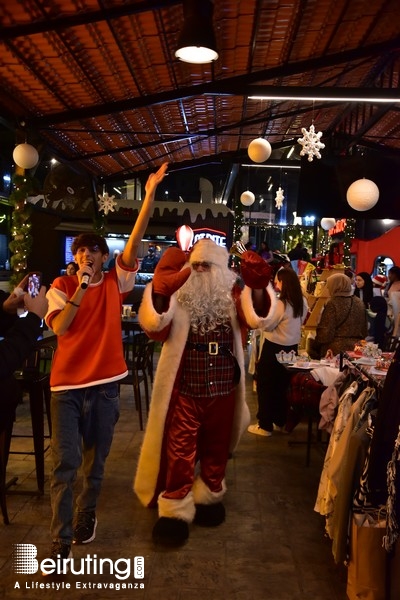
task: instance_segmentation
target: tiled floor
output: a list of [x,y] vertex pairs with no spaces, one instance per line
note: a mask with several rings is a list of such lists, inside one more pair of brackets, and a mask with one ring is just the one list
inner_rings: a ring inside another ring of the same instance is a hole
[[[263,438],[246,432],[234,457],[230,460],[227,475],[228,492],[225,499],[227,514],[226,522],[215,530],[192,526],[189,542],[180,549],[167,550],[153,547],[150,534],[158,513],[141,507],[132,490],[132,481],[142,437],[129,388],[124,385],[122,389],[121,414],[116,430],[97,513],[99,524],[95,541],[87,546],[74,547],[74,557],[110,558],[114,567],[126,567],[127,561],[116,563],[121,558],[144,557],[144,579],[119,580],[106,569],[106,575],[67,575],[58,579],[44,578],[38,574],[21,576],[14,572],[12,562],[12,544],[36,544],[39,562],[46,557],[50,542],[48,530],[50,517],[49,485],[47,480],[44,497],[24,495],[23,491],[36,489],[33,458],[25,455],[10,455],[8,476],[19,475],[17,485],[7,499],[11,523],[8,527],[0,523],[0,599],[22,598],[29,600],[40,598],[54,598],[61,593],[63,599],[129,599],[139,597],[145,600],[182,600],[186,599],[231,600],[346,600],[346,573],[344,567],[333,564],[330,541],[324,537],[324,522],[313,510],[323,458],[322,447],[313,447],[310,467],[305,467],[305,445],[289,445],[289,440],[305,440],[307,424],[301,423],[291,435],[275,434],[270,438]],[[26,402],[19,407],[16,431],[27,423]],[[255,398],[248,380],[248,400],[254,417],[255,411]],[[13,440],[13,448],[28,445],[26,440]],[[53,586],[57,583],[65,586],[58,591],[52,587],[40,589],[39,584]],[[122,589],[124,585],[137,583],[139,589]],[[111,583],[121,583],[121,589],[109,589]],[[47,477],[49,472],[49,455],[46,459]]]

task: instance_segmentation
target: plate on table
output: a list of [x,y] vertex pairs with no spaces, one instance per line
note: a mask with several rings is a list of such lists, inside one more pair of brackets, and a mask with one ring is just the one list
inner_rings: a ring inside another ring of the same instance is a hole
[[367,357],[363,357],[358,359],[354,362],[357,364],[367,366],[374,366],[376,363],[377,358]]

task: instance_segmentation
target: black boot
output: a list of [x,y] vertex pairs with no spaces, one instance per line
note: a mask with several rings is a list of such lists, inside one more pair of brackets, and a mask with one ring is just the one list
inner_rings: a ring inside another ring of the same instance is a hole
[[160,517],[153,528],[152,535],[154,543],[169,546],[179,546],[185,543],[189,536],[189,527],[187,522],[180,519],[163,517]]
[[196,512],[194,522],[198,525],[210,527],[214,527],[219,525],[224,522],[225,518],[225,510],[224,506],[221,502],[213,504],[195,504]]

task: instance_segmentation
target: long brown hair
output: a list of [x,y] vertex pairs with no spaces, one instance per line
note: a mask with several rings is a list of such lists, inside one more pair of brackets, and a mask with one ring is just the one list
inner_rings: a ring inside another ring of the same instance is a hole
[[291,305],[293,310],[293,317],[302,317],[304,308],[302,289],[301,288],[298,276],[292,268],[288,267],[282,267],[277,273],[278,280],[282,282],[282,288],[280,294],[280,300]]

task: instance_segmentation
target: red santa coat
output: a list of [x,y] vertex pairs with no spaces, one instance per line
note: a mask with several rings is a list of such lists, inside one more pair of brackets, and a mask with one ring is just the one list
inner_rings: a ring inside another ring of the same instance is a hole
[[[133,489],[144,506],[153,504],[162,489],[157,486],[159,481],[162,445],[166,418],[172,393],[189,333],[190,317],[188,313],[177,301],[176,297],[172,295],[168,311],[162,314],[156,313],[152,301],[152,284],[148,284],[145,290],[139,313],[139,319],[142,326],[151,338],[164,341],[154,380],[148,421],[138,463]],[[245,378],[244,357],[240,325],[236,311],[234,308],[230,316],[234,338],[233,351],[240,367],[241,377],[235,393],[235,412],[231,440],[231,451],[236,448],[242,434],[246,429],[250,421],[249,409],[245,400]],[[251,290],[245,288],[242,297],[248,305],[245,311],[247,324],[252,327],[253,321],[266,326],[273,312],[276,302],[275,295],[270,285],[269,294],[271,298],[271,310],[267,317],[261,318],[256,315],[251,305]]]

